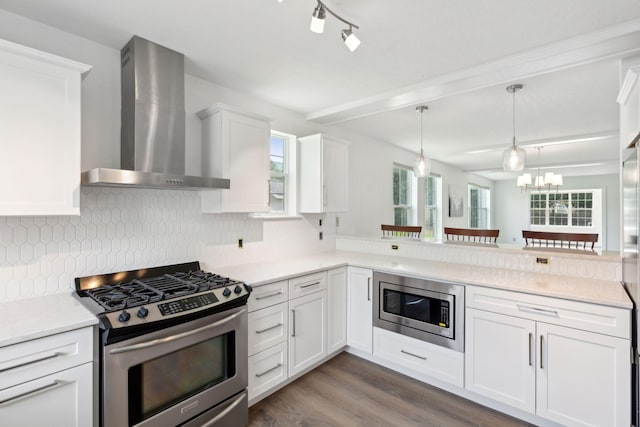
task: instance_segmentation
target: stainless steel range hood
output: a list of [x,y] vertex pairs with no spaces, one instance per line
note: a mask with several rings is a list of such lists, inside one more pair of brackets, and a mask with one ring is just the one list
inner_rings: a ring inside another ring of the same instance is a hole
[[134,36],[121,51],[121,94],[122,98],[121,121],[121,169],[98,168],[81,173],[81,185],[153,188],[207,189],[216,188],[228,189],[230,185],[229,179],[191,176],[185,176],[185,105],[184,82],[184,55],[136,36]]

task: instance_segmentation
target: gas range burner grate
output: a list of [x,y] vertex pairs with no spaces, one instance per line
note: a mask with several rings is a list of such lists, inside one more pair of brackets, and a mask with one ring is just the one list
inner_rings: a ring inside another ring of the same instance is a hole
[[162,300],[166,300],[226,286],[234,285],[240,283],[225,277],[200,270],[185,272],[180,272],[141,279],[134,279],[127,283],[109,284],[88,290],[85,293],[103,307],[107,312],[120,310],[151,303]]
[[198,287],[198,291],[204,291],[236,284],[237,282],[231,279],[212,273],[199,270],[195,271],[192,271],[180,273],[175,273],[170,276]]
[[129,283],[112,285],[105,285],[98,288],[87,291],[88,295],[108,311],[114,311],[150,303],[163,299],[163,294],[155,289],[149,287],[138,281],[134,281]]

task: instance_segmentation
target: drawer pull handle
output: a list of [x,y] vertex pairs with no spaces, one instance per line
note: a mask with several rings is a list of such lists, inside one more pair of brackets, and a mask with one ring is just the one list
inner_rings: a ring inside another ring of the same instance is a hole
[[557,317],[559,317],[558,314],[557,310],[545,309],[527,306],[519,304],[517,306],[520,311],[530,312],[533,313],[550,316]]
[[292,314],[292,333],[291,337],[295,337],[295,310],[293,309],[291,310]]
[[427,358],[426,356],[422,356],[406,351],[402,349],[401,348],[401,353],[403,353],[414,357],[423,360],[427,360]]
[[26,362],[8,367],[9,368],[0,369],[0,373],[26,366],[37,363],[47,360],[62,356],[64,355],[64,353],[56,352],[55,353]]
[[278,323],[278,324],[272,326],[261,330],[258,330],[254,331],[258,334],[261,334],[268,331],[278,328],[284,325],[282,323]]
[[282,365],[283,364],[279,363],[277,365],[261,373],[257,374],[254,375],[259,378],[281,367]]
[[316,282],[304,285],[301,285],[300,288],[302,289],[307,288],[313,286],[320,285],[320,282],[318,281]]
[[45,390],[65,384],[57,379],[53,383],[42,386],[37,388],[17,395],[0,401],[0,405],[4,405],[16,400],[28,397],[28,396],[45,391]]
[[275,292],[258,296],[256,296],[255,300],[260,300],[269,298],[283,294],[283,291],[278,291],[276,292]]

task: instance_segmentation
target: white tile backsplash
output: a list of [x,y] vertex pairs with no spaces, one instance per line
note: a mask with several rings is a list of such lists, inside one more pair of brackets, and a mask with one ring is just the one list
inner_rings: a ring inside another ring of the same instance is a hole
[[[324,240],[318,241],[317,216],[313,215],[294,220],[274,221],[249,218],[247,214],[200,214],[200,197],[197,191],[81,187],[81,216],[13,217],[0,217],[0,301],[5,301],[70,291],[75,277],[198,260],[209,270],[221,265],[267,261],[289,255],[303,255],[321,251],[333,250],[335,246],[335,227],[323,227]],[[236,241],[243,238],[244,248],[238,250]],[[336,221],[324,221],[329,225]]]

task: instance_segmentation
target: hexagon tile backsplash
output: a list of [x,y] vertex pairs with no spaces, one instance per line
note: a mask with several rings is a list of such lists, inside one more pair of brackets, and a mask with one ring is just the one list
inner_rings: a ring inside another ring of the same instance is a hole
[[0,217],[0,301],[12,300],[73,290],[75,277],[198,260],[215,246],[235,244],[240,237],[245,242],[260,242],[263,237],[263,220],[249,219],[247,214],[200,214],[200,197],[198,192],[186,191],[82,187],[81,192],[81,216]]

